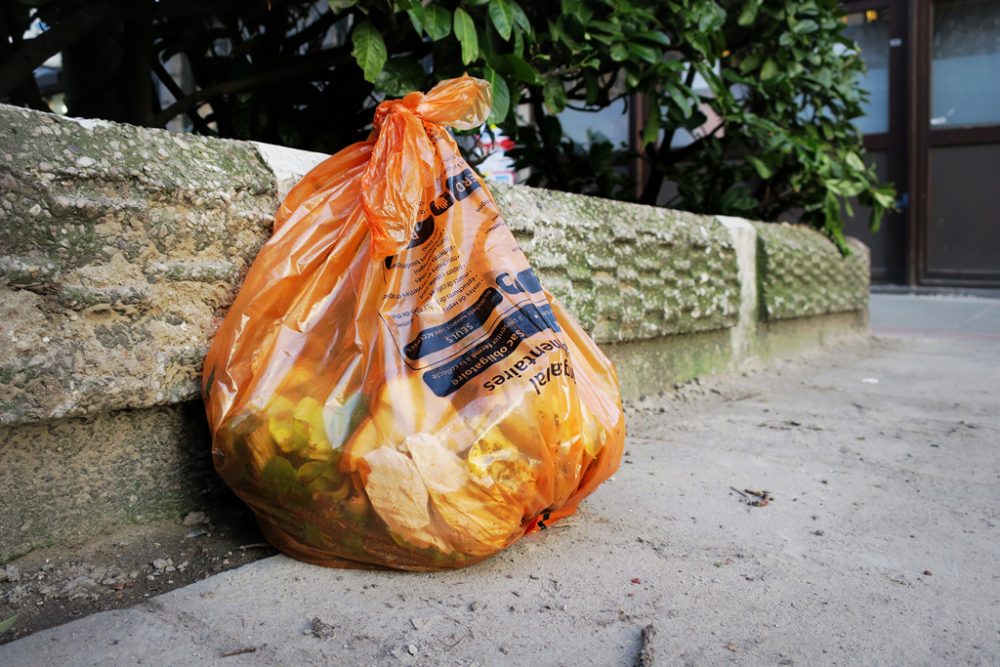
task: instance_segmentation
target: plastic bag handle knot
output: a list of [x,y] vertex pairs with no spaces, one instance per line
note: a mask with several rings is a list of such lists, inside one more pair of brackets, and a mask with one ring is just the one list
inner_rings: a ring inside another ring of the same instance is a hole
[[484,80],[471,77],[466,74],[461,77],[443,81],[426,94],[417,91],[409,93],[401,99],[387,100],[382,102],[377,106],[372,126],[377,130],[381,128],[389,114],[397,111],[404,110],[414,114],[422,121],[455,128],[462,131],[477,128],[485,122],[492,108],[492,90],[490,84]]
[[409,242],[423,201],[436,196],[435,189],[440,167],[435,149],[426,129],[426,125],[448,126],[461,130],[475,129],[485,121],[491,110],[492,97],[489,82],[465,76],[441,82],[427,94],[413,92],[400,99],[383,101],[377,106],[373,122],[374,131],[370,140],[374,142],[371,156],[361,179],[362,205],[372,237],[372,253],[377,257],[395,254]]
[[418,96],[422,99],[424,96],[421,92],[409,93],[406,97],[399,99],[387,100],[379,103],[376,109],[373,121],[373,128],[377,130],[381,129],[387,117],[391,113],[403,110],[413,113],[419,117],[420,115],[416,110],[419,100],[415,103],[407,100],[413,96]]

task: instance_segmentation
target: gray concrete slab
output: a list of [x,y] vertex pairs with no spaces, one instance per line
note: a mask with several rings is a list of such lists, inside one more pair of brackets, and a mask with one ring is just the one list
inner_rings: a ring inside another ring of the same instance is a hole
[[[714,378],[671,395],[631,404],[627,455],[619,473],[561,525],[528,538],[487,562],[461,571],[432,574],[325,570],[278,556],[223,573],[128,610],[98,614],[0,646],[0,666],[49,665],[634,665],[642,626],[652,623],[658,631],[652,643],[659,665],[987,665],[1000,663],[1000,449],[997,445],[1000,341],[990,338],[963,341],[928,336],[917,340],[883,339],[831,350],[747,376]],[[733,488],[768,489],[775,497],[767,507],[751,507]],[[327,625],[310,633],[313,617]]]
[[987,298],[972,296],[899,294],[872,293],[870,303],[871,324],[873,332],[878,335],[906,336],[919,335],[949,336],[963,338],[1000,338],[1000,298]]

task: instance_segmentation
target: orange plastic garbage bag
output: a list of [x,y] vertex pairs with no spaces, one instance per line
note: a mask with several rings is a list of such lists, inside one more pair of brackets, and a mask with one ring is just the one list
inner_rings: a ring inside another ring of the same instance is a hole
[[463,159],[447,128],[477,128],[490,112],[490,88],[486,82],[466,76],[377,106],[372,135],[320,163],[289,193],[276,215],[272,238],[262,247],[204,362],[203,394],[212,435],[215,467],[227,484],[252,508],[268,541],[292,557],[323,565],[431,570],[464,566],[494,554],[528,532],[573,513],[578,503],[618,468],[625,434],[618,379],[611,363],[556,300],[542,288],[482,180]]

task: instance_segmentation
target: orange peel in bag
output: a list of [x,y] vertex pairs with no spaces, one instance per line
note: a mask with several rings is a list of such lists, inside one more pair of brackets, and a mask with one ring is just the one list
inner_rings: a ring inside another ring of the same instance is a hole
[[321,162],[290,191],[276,214],[272,237],[262,248],[215,337],[204,364],[203,393],[212,434],[215,468],[226,483],[252,508],[268,541],[292,557],[323,565],[431,570],[465,566],[490,556],[523,536],[575,511],[579,502],[617,469],[623,452],[624,422],[617,376],[612,364],[554,297],[543,289],[483,181],[463,159],[447,127],[465,130],[481,126],[491,107],[489,84],[464,76],[377,106],[372,135]]

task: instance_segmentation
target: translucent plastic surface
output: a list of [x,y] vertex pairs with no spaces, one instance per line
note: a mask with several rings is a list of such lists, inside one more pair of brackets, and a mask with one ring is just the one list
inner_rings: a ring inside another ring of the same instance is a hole
[[466,164],[445,127],[476,128],[489,113],[490,91],[485,81],[464,77],[442,83],[426,95],[416,93],[378,105],[372,136],[323,161],[291,191],[276,215],[273,236],[259,253],[206,358],[203,386],[217,472],[255,512],[265,535],[279,549],[296,558],[329,566],[382,566],[414,570],[460,567],[488,557],[526,533],[567,515],[619,466],[625,432],[617,376],[610,362],[555,299],[543,290],[482,181]]

